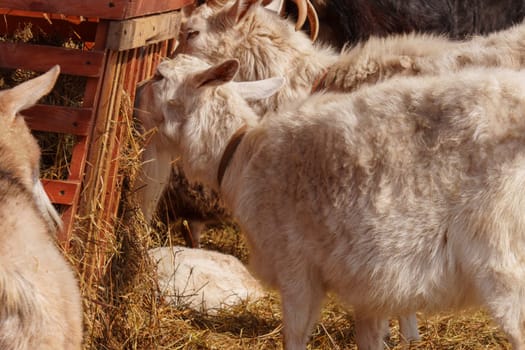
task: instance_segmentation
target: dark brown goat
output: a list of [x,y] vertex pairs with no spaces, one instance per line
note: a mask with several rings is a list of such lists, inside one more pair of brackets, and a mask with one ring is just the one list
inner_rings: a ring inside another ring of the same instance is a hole
[[[461,39],[476,34],[484,34],[503,29],[520,22],[525,16],[525,0],[370,0],[313,0],[313,5],[319,15],[319,35],[321,39],[339,47],[346,45],[352,45],[366,40],[371,36],[386,36],[393,33],[423,32],[427,33],[442,34],[452,39]],[[293,6],[286,6],[290,11],[294,12]]]

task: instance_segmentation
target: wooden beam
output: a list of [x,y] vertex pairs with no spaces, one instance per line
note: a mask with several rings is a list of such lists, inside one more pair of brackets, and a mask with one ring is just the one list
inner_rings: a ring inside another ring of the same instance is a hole
[[77,16],[92,17],[104,19],[123,19],[176,10],[184,6],[193,2],[195,0],[77,0],[73,1],[69,0],[2,0],[0,4],[0,8],[7,10],[20,10],[40,13],[61,14],[71,16]]
[[30,22],[34,28],[38,28],[50,38],[58,37],[63,38],[67,38],[71,37],[79,40],[83,42],[93,42],[98,21],[87,18],[81,17],[72,18],[64,15],[58,15],[38,13],[30,12],[6,10],[0,8],[0,32],[2,35],[11,36]]
[[89,77],[96,77],[100,76],[105,55],[104,51],[87,51],[58,47],[19,43],[0,42],[0,63],[3,68],[18,69],[26,69],[44,73],[56,64],[60,64],[62,74],[66,74]]
[[90,131],[93,110],[89,108],[78,108],[46,105],[38,104],[22,112],[29,127],[33,130],[71,134],[79,136],[87,136]]
[[72,205],[77,195],[80,191],[80,181],[63,180],[59,180],[41,179],[42,184],[48,196],[52,203],[67,205]]
[[165,40],[171,39],[177,36],[180,28],[181,16],[179,10],[166,13],[121,21],[114,21],[110,22],[107,41],[107,48],[116,51],[120,51],[127,50],[159,42]]

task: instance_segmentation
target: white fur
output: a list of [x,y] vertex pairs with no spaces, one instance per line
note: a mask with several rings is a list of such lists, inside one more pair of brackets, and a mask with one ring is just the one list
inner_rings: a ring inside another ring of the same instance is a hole
[[[166,110],[160,129],[170,142],[171,152],[181,156],[187,177],[217,188],[216,175],[219,160],[229,138],[240,126],[247,124],[249,129],[228,167],[220,191],[248,238],[253,269],[262,280],[278,289],[282,298],[286,349],[304,349],[311,329],[316,321],[324,294],[330,290],[356,309],[357,329],[363,331],[357,341],[361,349],[381,349],[385,315],[411,314],[417,310],[429,312],[473,306],[485,306],[509,337],[514,349],[525,349],[525,340],[522,327],[525,317],[525,218],[525,118],[525,73],[492,69],[467,70],[448,76],[396,79],[361,90],[351,95],[317,94],[289,106],[277,114],[265,115],[261,122],[229,84],[218,87],[192,86],[196,59],[178,57],[170,64],[173,70],[163,83],[177,104],[165,109],[167,102],[156,99],[160,106],[150,105],[151,110]],[[153,95],[167,93],[151,83],[148,87]],[[151,101],[142,100],[143,107]]]
[[[250,101],[250,105],[260,114],[277,110],[282,106],[308,96],[317,83],[324,84],[323,73],[328,70],[331,75],[335,75],[336,69],[329,70],[333,66],[337,67],[337,77],[344,82],[347,75],[361,77],[368,73],[369,67],[346,64],[347,57],[343,57],[334,48],[313,42],[302,32],[296,31],[292,22],[284,19],[279,15],[264,8],[257,2],[251,2],[243,0],[230,1],[222,8],[218,9],[206,4],[199,7],[185,20],[181,32],[179,52],[190,53],[211,63],[217,63],[232,57],[240,60],[241,66],[235,80],[250,81],[277,76],[286,78],[282,88],[276,95],[257,101]],[[408,53],[419,52],[418,46],[426,41],[430,35],[410,36],[416,42],[404,45]],[[409,341],[419,339],[416,322],[409,327],[405,327],[410,333],[403,334],[403,338]],[[417,319],[412,316],[401,321],[405,325]],[[434,48],[438,51],[437,36],[434,40]],[[443,38],[441,40],[448,45],[449,41]],[[345,62],[345,67],[339,62]],[[345,86],[341,82],[338,86]]]

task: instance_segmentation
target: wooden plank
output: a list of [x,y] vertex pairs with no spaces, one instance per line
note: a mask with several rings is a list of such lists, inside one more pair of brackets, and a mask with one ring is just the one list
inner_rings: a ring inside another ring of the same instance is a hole
[[85,136],[89,134],[90,130],[92,115],[92,109],[88,108],[77,108],[58,106],[44,105],[40,104],[26,110],[22,113],[30,128],[33,130],[71,134],[76,135]]
[[107,43],[107,48],[118,51],[127,50],[173,38],[177,36],[180,28],[181,16],[179,11],[173,11],[168,13],[120,21],[110,21]]
[[158,0],[154,1],[150,0],[136,0],[131,2],[127,8],[123,18],[131,18],[151,14],[170,11],[179,9],[188,5],[194,3],[195,0]]
[[59,180],[41,179],[43,185],[46,192],[52,203],[59,204],[68,205],[72,205],[77,195],[80,191],[80,181],[63,180]]
[[192,0],[91,0],[77,0],[73,1],[69,0],[2,0],[0,7],[6,9],[59,14],[74,16],[94,17],[104,19],[123,19],[158,13],[166,12],[179,9],[184,6],[194,1]]
[[114,109],[119,107],[114,105],[115,97],[115,86],[119,84],[119,59],[121,52],[109,51],[100,89],[97,104],[97,116],[93,129],[86,164],[82,192],[80,198],[78,212],[81,217],[90,217],[86,229],[89,243],[87,248],[94,252],[85,262],[87,281],[98,279],[104,275],[106,266],[105,262],[106,258],[107,241],[111,239],[111,236],[114,232],[113,222],[108,222],[105,218],[109,215],[105,200],[105,192],[108,187],[108,175],[109,165],[107,161],[108,153],[112,146],[114,135],[113,131],[115,126],[111,117]]
[[[73,148],[68,180],[80,182],[85,187],[84,176],[84,170],[86,165],[91,136],[97,115],[94,113],[91,125],[87,136],[81,136],[77,137],[77,142]],[[80,203],[80,192],[83,188],[80,188],[75,197],[72,204],[65,209],[62,213],[62,219],[64,223],[64,229],[58,234],[58,238],[65,250],[69,250],[69,244]],[[98,106],[103,77],[99,78],[88,78],[84,92],[83,107],[93,109],[94,111],[98,110]],[[103,20],[96,28],[94,48],[92,49],[101,51],[105,49],[107,36],[108,22]],[[104,56],[103,67],[100,69],[104,72],[108,55]]]
[[[49,37],[72,38],[86,42],[93,42],[97,24],[95,20],[78,17],[76,21],[67,16],[57,15],[45,15],[42,13],[38,13],[0,9],[0,14],[2,18],[0,21],[0,34],[11,36],[27,23],[31,23],[33,29],[40,28]],[[5,12],[9,12],[8,16]]]
[[[60,14],[52,13],[36,12],[24,10],[19,10],[8,8],[4,8],[0,7],[0,13],[1,15],[21,17],[29,17],[34,19],[41,18],[45,19],[48,22],[52,22],[56,20],[63,20],[69,22],[73,24],[79,24],[87,21],[94,22],[98,22],[100,18],[94,17],[79,16],[75,16]],[[0,2],[0,5],[3,6],[3,2]]]
[[29,44],[0,42],[0,66],[4,68],[16,69],[16,68],[32,70],[39,72],[44,72],[48,70],[57,63],[61,66],[61,73],[79,76],[92,77],[99,77],[102,71],[102,65],[105,54],[103,51],[86,51],[57,47]]

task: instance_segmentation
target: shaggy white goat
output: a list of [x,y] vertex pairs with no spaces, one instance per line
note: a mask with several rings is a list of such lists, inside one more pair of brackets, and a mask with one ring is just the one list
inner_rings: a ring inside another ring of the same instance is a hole
[[352,91],[357,89],[361,86],[371,84],[388,79],[396,75],[428,75],[445,74],[458,71],[464,68],[476,66],[493,67],[503,67],[515,69],[521,69],[525,67],[525,22],[485,36],[475,36],[468,40],[459,42],[447,41],[442,37],[430,35],[418,34],[380,38],[375,37],[355,47],[345,50],[336,63],[327,68],[325,75],[320,81],[317,88],[338,91]]
[[231,82],[240,67],[236,59],[210,67],[196,58],[180,55],[173,60],[160,63],[158,77],[144,86],[139,98],[142,116],[156,122],[172,156],[180,156],[188,179],[201,182],[218,190],[248,239],[253,271],[265,282],[279,290],[282,300],[285,345],[287,350],[304,349],[326,292],[332,291],[356,311],[356,341],[360,349],[382,349],[386,315],[407,315],[419,310],[429,312],[473,306],[485,306],[507,335],[515,349],[524,350],[525,284],[525,117],[525,73],[499,69],[474,69],[436,77],[394,79],[348,94],[322,93],[294,102],[260,119],[243,98],[265,98],[278,87],[278,79],[249,84]]
[[304,96],[314,89],[324,88],[339,91],[352,91],[365,84],[376,83],[397,74],[409,75],[438,74],[456,71],[468,66],[479,66],[521,68],[525,61],[525,24],[521,24],[484,36],[476,36],[466,41],[451,41],[444,36],[421,33],[416,33],[375,37],[346,49],[339,53],[328,47],[311,42],[304,33],[295,31],[293,23],[249,0],[235,0],[221,7],[202,5],[191,12],[181,29],[181,44],[177,52],[195,55],[213,64],[232,57],[239,59],[241,66],[236,80],[254,80],[283,75],[287,80],[282,90],[261,107],[263,111],[274,110],[282,103]]

